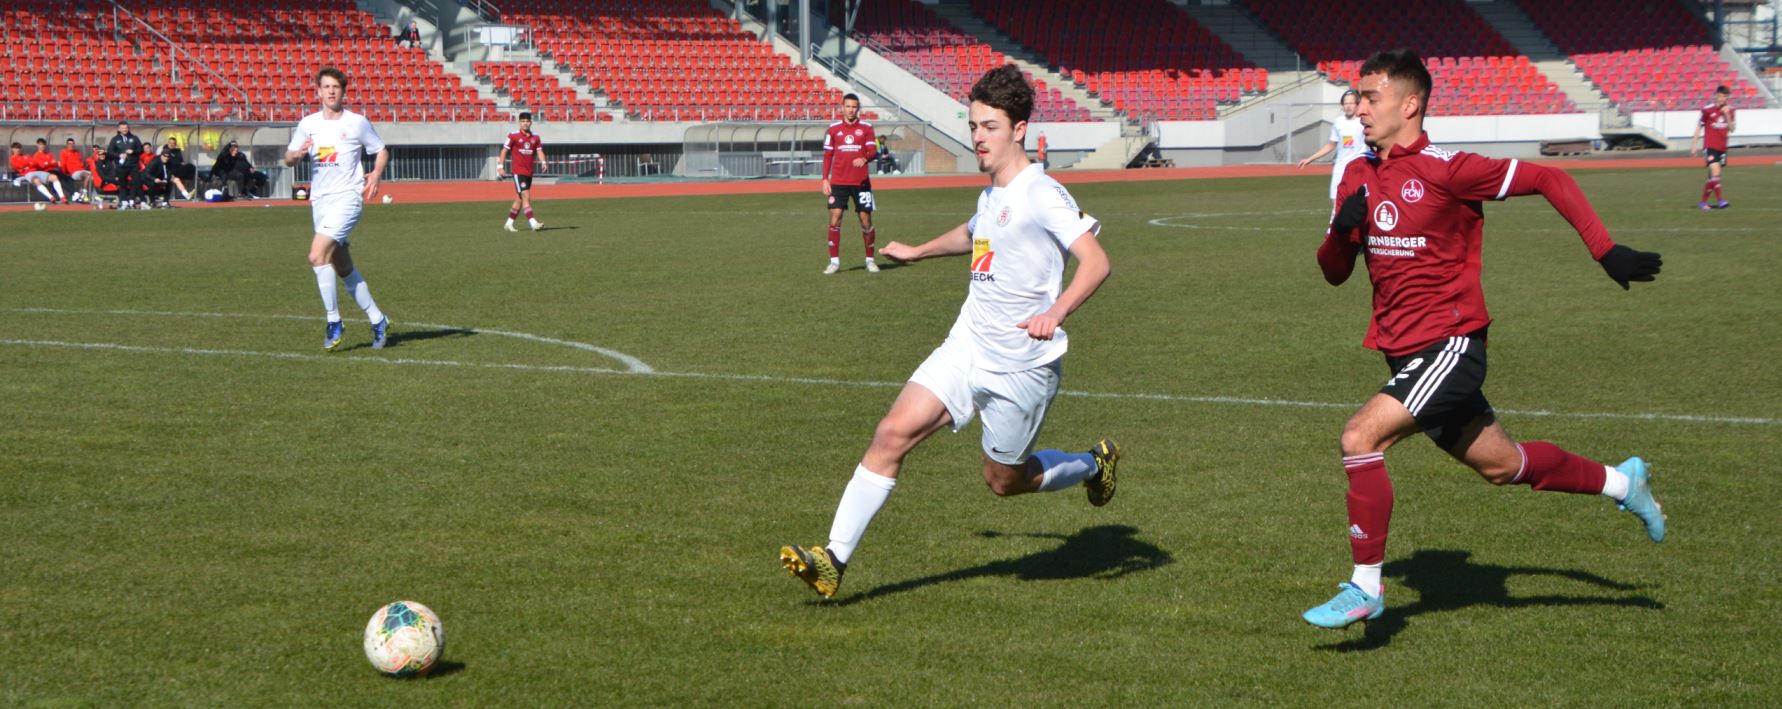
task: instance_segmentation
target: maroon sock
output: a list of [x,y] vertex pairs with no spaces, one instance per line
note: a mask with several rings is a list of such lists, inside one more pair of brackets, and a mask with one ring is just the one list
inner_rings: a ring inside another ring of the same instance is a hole
[[1527,442],[1519,445],[1524,459],[1522,470],[1512,483],[1531,485],[1536,490],[1565,492],[1580,494],[1600,494],[1604,487],[1606,474],[1605,465],[1566,451],[1548,442]]
[[533,210],[528,206],[524,211],[526,217],[529,221],[534,220],[534,215]]
[[839,258],[839,241],[841,230],[839,226],[831,226],[828,230],[827,240],[829,255],[832,259]]
[[1721,180],[1717,178],[1711,181],[1715,198],[1718,200],[1724,201],[1722,194]]
[[876,227],[874,228],[869,228],[863,231],[863,237],[865,248],[865,258],[872,259],[875,255]]
[[510,208],[508,219],[510,221],[516,218],[519,214],[519,210],[515,208]]
[[1701,200],[1703,202],[1707,202],[1714,191],[1714,181],[1710,179],[1704,183],[1704,188]]
[[1346,497],[1353,562],[1358,565],[1382,564],[1393,503],[1393,492],[1382,452],[1344,457],[1343,462],[1348,475],[1349,486]]

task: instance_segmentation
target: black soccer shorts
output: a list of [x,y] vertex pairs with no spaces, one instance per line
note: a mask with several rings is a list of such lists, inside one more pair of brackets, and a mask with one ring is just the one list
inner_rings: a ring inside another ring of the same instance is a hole
[[1446,451],[1459,440],[1467,424],[1483,414],[1490,415],[1493,410],[1481,390],[1486,376],[1486,341],[1484,329],[1466,336],[1450,337],[1414,354],[1386,358],[1392,377],[1380,391],[1404,404],[1425,434]]
[[1728,156],[1726,151],[1717,150],[1709,148],[1710,149],[1704,149],[1703,154],[1706,165],[1711,165],[1717,163],[1725,167],[1728,163]]
[[857,186],[846,186],[838,185],[832,186],[827,205],[829,209],[839,209],[846,210],[850,201],[854,203],[857,212],[871,213],[875,211],[874,199],[870,183]]
[[529,175],[522,175],[514,174],[511,177],[517,195],[530,190],[532,185],[533,176]]

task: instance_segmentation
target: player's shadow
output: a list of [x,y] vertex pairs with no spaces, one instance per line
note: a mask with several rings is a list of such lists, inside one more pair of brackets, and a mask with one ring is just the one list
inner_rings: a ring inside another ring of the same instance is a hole
[[564,226],[545,226],[537,230],[539,232],[544,232],[566,230],[579,230],[580,226],[570,225],[566,225]]
[[409,676],[395,679],[411,681],[423,681],[435,679],[463,671],[466,667],[464,663],[443,659],[436,661],[426,674]]
[[[901,262],[888,259],[877,264],[881,271],[892,270],[902,268],[910,265],[905,262]],[[859,265],[846,269],[850,271],[862,271],[867,270],[863,262]]]
[[[1545,595],[1514,597],[1508,590],[1508,580],[1513,576],[1556,576],[1581,582],[1600,589],[1622,592],[1638,591],[1642,586],[1620,582],[1587,572],[1537,567],[1508,567],[1470,562],[1471,552],[1454,550],[1420,550],[1411,557],[1386,564],[1382,574],[1389,579],[1398,579],[1396,584],[1387,583],[1388,603],[1385,613],[1378,619],[1366,622],[1363,636],[1319,646],[1321,650],[1345,652],[1374,650],[1385,647],[1418,616],[1479,606],[1502,608],[1585,606],[1620,606],[1658,610],[1666,608],[1663,603],[1645,595]],[[1389,600],[1395,586],[1418,592],[1419,601],[1408,605],[1394,607]]]
[[[478,334],[475,330],[459,328],[402,329],[398,328],[390,331],[387,337],[386,348],[394,347],[401,344],[443,338],[474,336]],[[371,347],[371,342],[367,340],[341,349],[341,353]]]
[[992,531],[977,532],[978,536],[989,538],[1020,537],[1057,540],[1061,542],[1057,547],[1015,558],[996,561],[944,573],[877,586],[863,593],[836,601],[833,605],[849,605],[938,584],[982,577],[1009,576],[1021,581],[1088,579],[1111,580],[1136,572],[1154,569],[1173,563],[1172,555],[1151,544],[1137,539],[1138,528],[1121,525],[1104,525],[1085,529],[1071,535],[1051,533],[1026,533],[1008,534]]

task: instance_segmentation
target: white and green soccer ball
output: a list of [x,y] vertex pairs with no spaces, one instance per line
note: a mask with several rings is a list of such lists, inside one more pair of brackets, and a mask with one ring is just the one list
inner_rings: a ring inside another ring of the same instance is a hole
[[437,661],[444,647],[443,625],[435,612],[423,605],[412,601],[398,601],[381,607],[370,619],[364,634],[364,649],[368,660],[378,671],[390,676],[403,677],[426,674]]

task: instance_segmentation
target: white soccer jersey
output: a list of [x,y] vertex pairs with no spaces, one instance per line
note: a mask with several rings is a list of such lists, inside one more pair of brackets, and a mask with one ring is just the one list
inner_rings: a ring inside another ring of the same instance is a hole
[[1346,167],[1352,160],[1365,154],[1368,150],[1365,140],[1363,127],[1358,119],[1351,118],[1334,121],[1330,135],[1330,141],[1336,145],[1333,169],[1329,192],[1330,199],[1336,199],[1337,188]]
[[1050,341],[1035,340],[1015,325],[1052,307],[1061,291],[1065,265],[1071,245],[1084,233],[1099,233],[1099,222],[1081,211],[1066,189],[1035,163],[1022,171],[1005,188],[988,188],[980,195],[977,211],[968,224],[972,246],[969,293],[949,337],[966,338],[974,347],[974,366],[987,371],[1012,372],[1040,367],[1064,355],[1069,343],[1062,327]]
[[315,197],[348,192],[361,193],[365,185],[362,151],[375,154],[384,150],[385,144],[367,119],[359,114],[344,110],[338,120],[326,120],[320,111],[304,117],[294,131],[288,150],[298,150],[307,139],[313,139],[310,155],[312,160],[311,195]]

